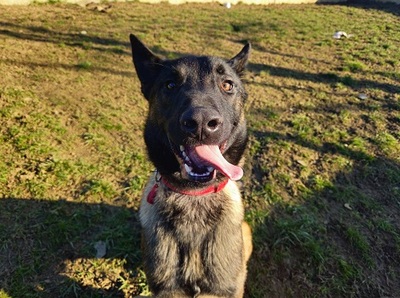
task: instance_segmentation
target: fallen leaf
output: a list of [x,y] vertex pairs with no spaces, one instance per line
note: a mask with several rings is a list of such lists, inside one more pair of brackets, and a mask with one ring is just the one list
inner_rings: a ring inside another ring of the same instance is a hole
[[352,209],[349,203],[345,203],[344,206],[346,209],[351,210],[352,210]]
[[307,166],[307,163],[302,160],[299,159],[295,161],[297,162],[297,163],[305,167]]
[[368,98],[368,96],[364,93],[360,93],[358,96],[359,99],[364,100]]
[[96,258],[101,258],[105,256],[106,254],[106,243],[103,241],[99,241],[94,244],[94,248],[96,249]]

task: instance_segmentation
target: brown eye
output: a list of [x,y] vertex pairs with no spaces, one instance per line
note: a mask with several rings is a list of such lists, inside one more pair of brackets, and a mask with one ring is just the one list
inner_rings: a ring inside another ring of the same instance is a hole
[[232,91],[234,86],[232,81],[226,80],[222,82],[221,85],[222,90],[226,92],[230,92]]

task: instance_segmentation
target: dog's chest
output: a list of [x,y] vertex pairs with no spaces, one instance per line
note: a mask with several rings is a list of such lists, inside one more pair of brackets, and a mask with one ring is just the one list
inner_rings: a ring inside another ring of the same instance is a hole
[[190,294],[197,288],[204,292],[214,292],[228,298],[235,287],[235,281],[242,267],[242,246],[241,225],[243,218],[243,207],[240,200],[240,194],[235,184],[231,183],[221,192],[203,196],[190,196],[178,194],[163,188],[159,189],[152,205],[148,202],[147,197],[152,184],[148,188],[142,200],[140,216],[145,238],[145,251],[148,256],[144,260],[149,273],[148,278],[154,290],[179,287]]
[[227,210],[224,206],[224,198],[217,194],[212,195],[191,197],[193,196],[183,196],[175,198],[166,199],[160,207],[159,215],[162,222],[166,223],[165,229],[169,230],[183,243],[194,243],[203,241],[211,231],[223,221]]
[[224,226],[240,226],[243,219],[243,207],[240,198],[240,193],[236,185],[232,182],[227,185],[224,191],[203,195],[195,195],[195,196],[180,194],[159,186],[154,201],[150,204],[148,201],[149,194],[153,189],[151,181],[143,197],[140,212],[141,226],[150,230],[160,229],[164,231],[180,242],[188,242],[192,243],[204,240],[204,238]]

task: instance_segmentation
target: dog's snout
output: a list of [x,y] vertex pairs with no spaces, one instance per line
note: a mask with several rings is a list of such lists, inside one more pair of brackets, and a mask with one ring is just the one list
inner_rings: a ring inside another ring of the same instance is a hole
[[218,111],[212,109],[202,108],[193,108],[195,109],[190,109],[183,113],[180,119],[180,123],[182,131],[187,134],[191,136],[199,139],[204,140],[208,138],[212,138],[217,137],[221,128],[223,122],[221,117]]

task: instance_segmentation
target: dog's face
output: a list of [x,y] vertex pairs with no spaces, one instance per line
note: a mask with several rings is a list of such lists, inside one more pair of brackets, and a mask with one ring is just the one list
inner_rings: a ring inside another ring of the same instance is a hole
[[220,179],[225,176],[233,180],[239,180],[243,173],[241,168],[237,166],[243,154],[247,140],[246,126],[244,116],[243,105],[247,95],[240,79],[248,60],[250,45],[246,45],[238,55],[227,61],[216,57],[200,56],[189,56],[174,60],[163,60],[155,55],[133,35],[130,35],[134,64],[141,83],[143,94],[149,102],[149,112],[146,124],[144,136],[150,158],[159,171],[163,175],[194,182],[209,183],[216,178]]

